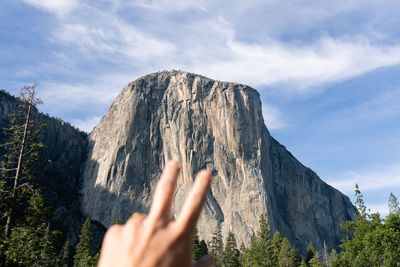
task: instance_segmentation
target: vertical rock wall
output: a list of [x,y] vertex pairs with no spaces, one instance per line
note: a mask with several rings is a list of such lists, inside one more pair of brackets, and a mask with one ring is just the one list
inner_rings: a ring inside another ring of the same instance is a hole
[[122,216],[125,220],[134,212],[148,212],[154,188],[166,161],[170,159],[178,160],[183,164],[174,203],[174,216],[178,216],[182,204],[193,182],[195,173],[204,167],[211,170],[214,175],[210,193],[198,225],[200,236],[209,241],[218,222],[222,223],[224,235],[229,229],[234,232],[239,243],[248,243],[251,235],[258,227],[259,215],[266,214],[273,231],[280,230],[303,254],[310,240],[321,252],[324,241],[331,249],[337,245],[340,237],[340,223],[354,218],[354,209],[348,198],[319,179],[316,174],[296,160],[287,150],[271,137],[263,121],[259,96],[256,90],[244,85],[215,81],[201,76],[179,71],[171,71],[147,75],[129,84],[114,101],[108,113],[89,136],[88,156],[83,175],[83,212],[108,227],[116,216]]

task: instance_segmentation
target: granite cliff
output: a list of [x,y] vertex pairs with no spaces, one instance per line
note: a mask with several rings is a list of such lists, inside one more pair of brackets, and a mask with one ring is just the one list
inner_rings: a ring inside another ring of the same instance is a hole
[[[54,209],[54,218],[51,224],[60,230],[61,228],[72,245],[77,244],[82,225],[85,219],[81,211],[80,199],[81,177],[81,170],[83,162],[85,162],[87,150],[87,134],[60,120],[41,113],[34,107],[33,119],[37,125],[45,124],[46,126],[42,132],[43,136],[42,141],[46,148],[41,155],[42,161],[41,170],[36,172],[40,175],[37,181],[46,199]],[[0,91],[0,143],[3,143],[5,137],[3,129],[10,126],[10,119],[9,114],[16,113],[20,104],[19,99],[12,96],[4,91]],[[104,233],[104,228],[99,224],[95,225],[96,233],[95,240],[100,241]],[[0,151],[0,160],[2,160],[2,151]]]
[[84,214],[108,227],[116,216],[126,219],[134,212],[148,212],[154,188],[166,161],[170,159],[180,160],[182,167],[173,207],[176,217],[192,184],[196,172],[205,167],[213,172],[213,182],[198,226],[200,235],[203,239],[210,240],[217,223],[221,222],[224,235],[232,229],[239,243],[248,243],[252,233],[257,230],[260,214],[266,214],[272,231],[278,230],[292,242],[303,256],[310,240],[320,252],[325,241],[329,249],[336,247],[340,240],[340,224],[354,218],[355,210],[348,198],[324,182],[311,170],[303,165],[288,151],[271,136],[263,120],[259,95],[257,91],[245,85],[217,81],[189,73],[178,71],[167,71],[148,75],[128,84],[111,105],[108,113],[89,136],[86,162],[83,170],[82,207]]

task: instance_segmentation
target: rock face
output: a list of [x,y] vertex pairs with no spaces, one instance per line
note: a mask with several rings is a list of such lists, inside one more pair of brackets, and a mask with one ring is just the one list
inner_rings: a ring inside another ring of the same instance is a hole
[[181,162],[182,168],[173,205],[174,213],[176,217],[191,186],[196,173],[204,167],[213,172],[213,182],[198,227],[200,236],[209,241],[218,222],[222,223],[223,235],[232,229],[239,243],[248,244],[252,233],[258,229],[259,215],[266,214],[272,231],[278,230],[292,242],[303,255],[310,240],[320,252],[325,241],[329,249],[336,247],[340,239],[340,224],[347,220],[354,219],[355,210],[348,198],[322,181],[313,171],[305,167],[269,134],[262,117],[260,97],[257,91],[245,85],[215,81],[201,76],[179,71],[171,71],[147,75],[127,85],[112,104],[107,114],[89,136],[88,155],[83,174],[83,212],[92,219],[100,222],[106,227],[110,226],[113,218],[120,216],[125,220],[134,212],[148,212],[156,183],[167,160],[174,159]]
[[[46,124],[43,134],[42,142],[46,147],[42,154],[43,163],[42,167],[38,173],[38,180],[44,196],[55,210],[55,216],[52,223],[61,228],[72,245],[77,244],[82,225],[85,219],[81,211],[79,193],[81,185],[80,177],[82,165],[85,161],[87,152],[87,134],[58,119],[50,117],[38,112],[34,107],[33,119],[37,125]],[[0,143],[3,143],[4,138],[3,129],[10,126],[10,121],[9,114],[16,113],[20,104],[19,100],[3,91],[0,91]],[[97,240],[101,240],[104,233],[104,227],[96,226],[98,235]],[[3,156],[2,151],[0,151],[0,161]]]

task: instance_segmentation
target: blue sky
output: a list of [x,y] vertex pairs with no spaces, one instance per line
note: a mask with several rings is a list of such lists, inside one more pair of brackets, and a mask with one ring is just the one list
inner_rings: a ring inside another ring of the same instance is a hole
[[264,119],[273,136],[290,150],[299,160],[319,174],[321,178],[353,198],[354,185],[357,181],[371,210],[387,213],[387,200],[391,191],[400,197],[400,53],[400,2],[387,0],[341,1],[294,0],[288,1],[266,0],[242,1],[188,0],[135,0],[129,1],[109,0],[89,1],[67,0],[3,0],[0,5],[0,86],[15,95],[23,85],[36,83],[44,103],[40,110],[63,119],[88,132],[106,113],[110,104],[126,84],[145,74],[162,70],[178,69],[193,72],[217,79],[248,84],[259,91],[262,99]]

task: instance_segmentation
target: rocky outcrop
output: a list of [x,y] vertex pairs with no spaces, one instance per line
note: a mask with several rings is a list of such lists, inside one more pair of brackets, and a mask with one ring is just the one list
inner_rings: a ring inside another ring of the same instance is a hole
[[[60,120],[38,112],[34,107],[33,118],[36,125],[40,125],[45,124],[42,141],[46,148],[41,155],[42,161],[41,169],[37,171],[38,176],[38,182],[46,199],[55,210],[55,216],[52,224],[63,231],[72,245],[77,244],[82,225],[85,219],[81,211],[79,193],[81,185],[80,175],[83,162],[85,162],[87,150],[87,134]],[[1,90],[0,93],[0,143],[2,143],[6,137],[3,129],[10,126],[10,119],[9,114],[17,113],[19,109],[20,103],[18,99]],[[99,235],[96,240],[101,240],[104,229],[103,227],[97,227]],[[0,150],[0,161],[3,153]]]
[[209,241],[218,222],[222,223],[223,234],[232,229],[239,243],[248,243],[251,235],[258,227],[259,215],[266,214],[272,231],[278,230],[285,236],[304,254],[309,241],[313,242],[318,250],[322,251],[324,241],[329,248],[337,247],[340,237],[340,224],[347,220],[354,219],[354,208],[347,197],[325,183],[311,170],[305,167],[269,134],[262,117],[260,97],[257,91],[245,85],[216,81],[201,76],[179,71],[171,71],[147,75],[127,85],[112,104],[107,114],[89,136],[88,155],[83,174],[83,210],[86,215],[108,227],[114,218],[121,215],[125,220],[134,212],[148,212],[155,185],[167,160],[174,159],[181,162],[182,168],[173,205],[173,215],[177,216],[197,172],[204,167],[213,172],[212,185],[198,226],[200,236]]

